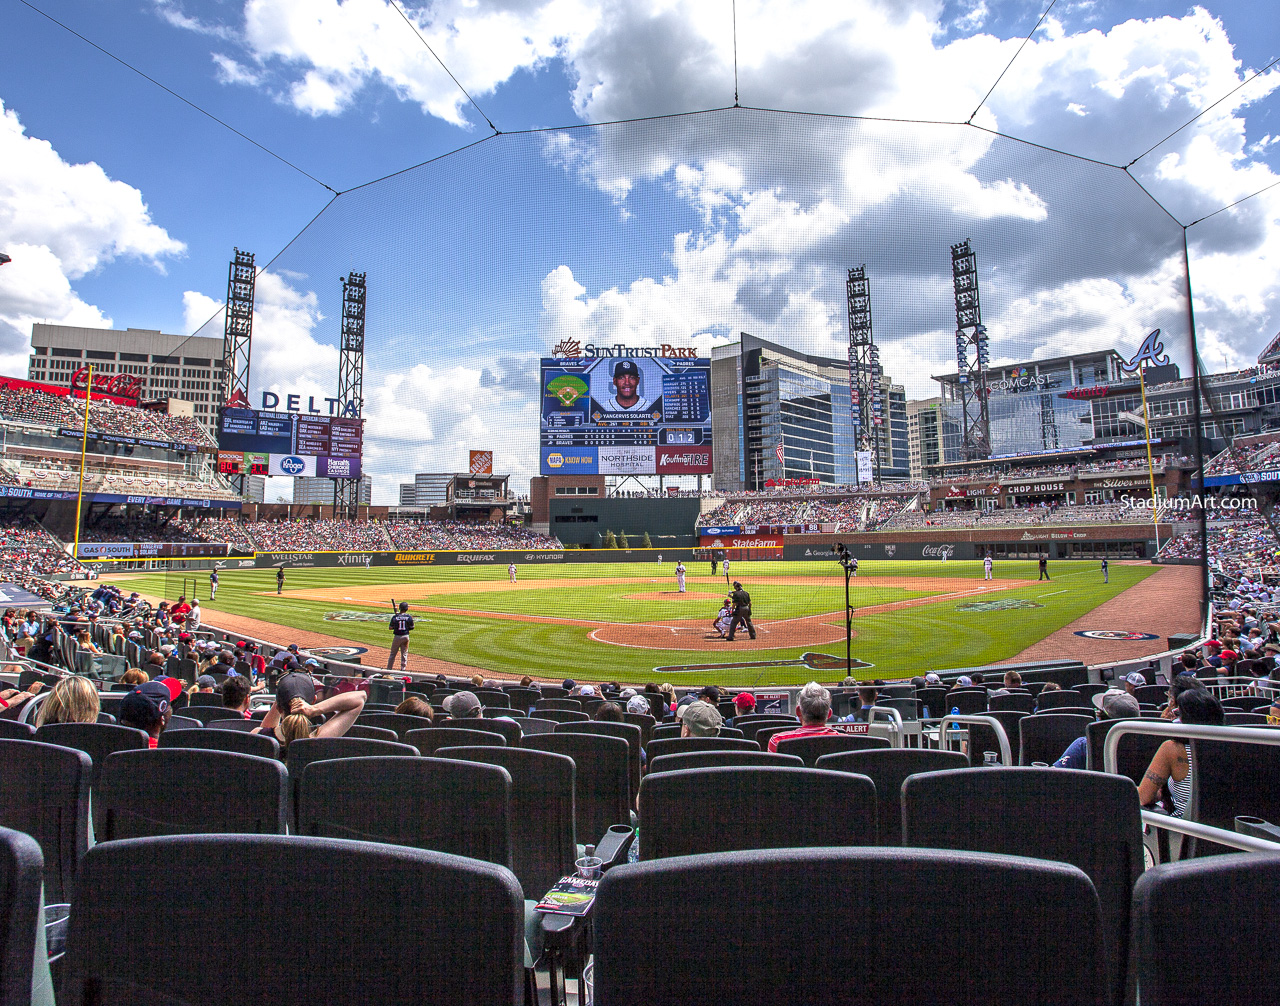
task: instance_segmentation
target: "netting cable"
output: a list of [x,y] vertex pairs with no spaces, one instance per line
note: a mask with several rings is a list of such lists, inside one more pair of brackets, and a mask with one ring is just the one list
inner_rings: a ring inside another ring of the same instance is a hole
[[966,124],[972,124],[972,120],[976,116],[1005,75],[1053,8],[1058,0],[1052,0],[1035,25],[1022,42],[1013,56],[966,121]]
[[389,3],[409,26],[428,51],[485,121],[495,134],[501,133],[458,79],[434,50],[423,35],[417,24],[408,15],[396,0],[388,0]]
[[336,190],[298,165],[243,132],[221,118],[152,77],[136,66],[123,59],[33,4],[26,0],[18,0],[25,6],[103,54],[259,149],[332,193],[337,194]]
[[738,66],[737,39],[736,14],[736,0],[731,0],[732,4],[732,23],[733,45],[734,79],[734,107],[739,107],[739,89]]

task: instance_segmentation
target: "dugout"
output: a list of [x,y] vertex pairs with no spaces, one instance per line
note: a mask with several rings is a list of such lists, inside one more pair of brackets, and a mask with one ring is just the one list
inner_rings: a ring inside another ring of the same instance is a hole
[[549,501],[549,532],[565,544],[588,548],[599,548],[606,532],[625,533],[632,547],[638,547],[645,533],[649,534],[653,547],[692,548],[700,544],[694,530],[702,501],[695,497],[614,498],[577,495],[564,497],[552,497]]

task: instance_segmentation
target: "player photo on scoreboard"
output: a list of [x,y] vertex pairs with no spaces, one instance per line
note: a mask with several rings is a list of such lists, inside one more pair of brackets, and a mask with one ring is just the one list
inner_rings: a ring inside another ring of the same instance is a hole
[[623,357],[612,357],[598,360],[590,373],[591,391],[593,402],[592,411],[618,418],[634,417],[654,421],[662,415],[661,399],[663,390],[662,376],[664,369],[652,360]]

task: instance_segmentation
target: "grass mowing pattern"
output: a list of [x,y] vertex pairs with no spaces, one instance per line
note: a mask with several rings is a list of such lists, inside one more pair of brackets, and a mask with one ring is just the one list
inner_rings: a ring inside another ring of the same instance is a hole
[[[965,613],[956,606],[973,598],[947,598],[909,608],[854,618],[853,656],[874,665],[854,674],[865,679],[907,676],[933,669],[979,665],[1010,657],[1154,573],[1156,566],[1111,564],[1110,583],[1103,585],[1096,561],[1051,561],[1051,580],[980,595],[982,601],[1009,598],[1030,600],[1043,607]],[[418,616],[411,651],[490,670],[541,677],[640,682],[655,678],[654,667],[737,661],[742,667],[686,672],[684,679],[716,684],[791,685],[834,675],[804,667],[754,668],[749,661],[797,658],[810,649],[843,657],[844,644],[745,651],[727,643],[714,650],[646,650],[598,643],[587,638],[590,626],[541,624],[429,611]],[[724,582],[691,567],[689,588],[706,597],[704,602],[633,599],[637,595],[675,590],[670,564],[564,564],[520,567],[520,581],[599,579],[613,582],[533,590],[453,593],[421,599],[420,604],[611,622],[642,622],[673,618],[713,619]],[[275,570],[221,571],[218,599],[204,604],[205,620],[216,624],[219,610],[346,639],[356,644],[387,646],[390,638],[385,623],[324,621],[325,612],[348,610],[390,614],[390,598],[398,584],[501,583],[507,579],[506,567],[422,567],[289,570],[286,590],[387,585],[385,604],[339,600],[319,601],[275,596]],[[832,623],[842,622],[843,578],[832,562],[735,561],[731,572],[751,593],[757,622],[829,612]],[[864,561],[851,585],[851,602],[856,609],[929,594],[925,591],[866,584],[867,577],[930,577],[981,581],[980,561]],[[153,573],[112,577],[148,594],[175,597],[182,574]],[[996,565],[996,581],[1034,579],[1035,561],[1005,561]],[[826,583],[751,583],[760,577],[822,577]],[[207,573],[198,593],[207,596]],[[668,671],[663,675],[677,681],[683,676]],[[974,586],[957,581],[957,591]]]

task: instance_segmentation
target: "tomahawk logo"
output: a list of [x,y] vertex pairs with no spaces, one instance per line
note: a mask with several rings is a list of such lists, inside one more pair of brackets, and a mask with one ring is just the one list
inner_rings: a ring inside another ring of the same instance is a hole
[[1148,363],[1154,366],[1163,366],[1170,363],[1170,359],[1164,352],[1164,347],[1161,338],[1161,329],[1157,328],[1148,334],[1132,359],[1122,364],[1122,369],[1129,372],[1135,372],[1143,363]]

